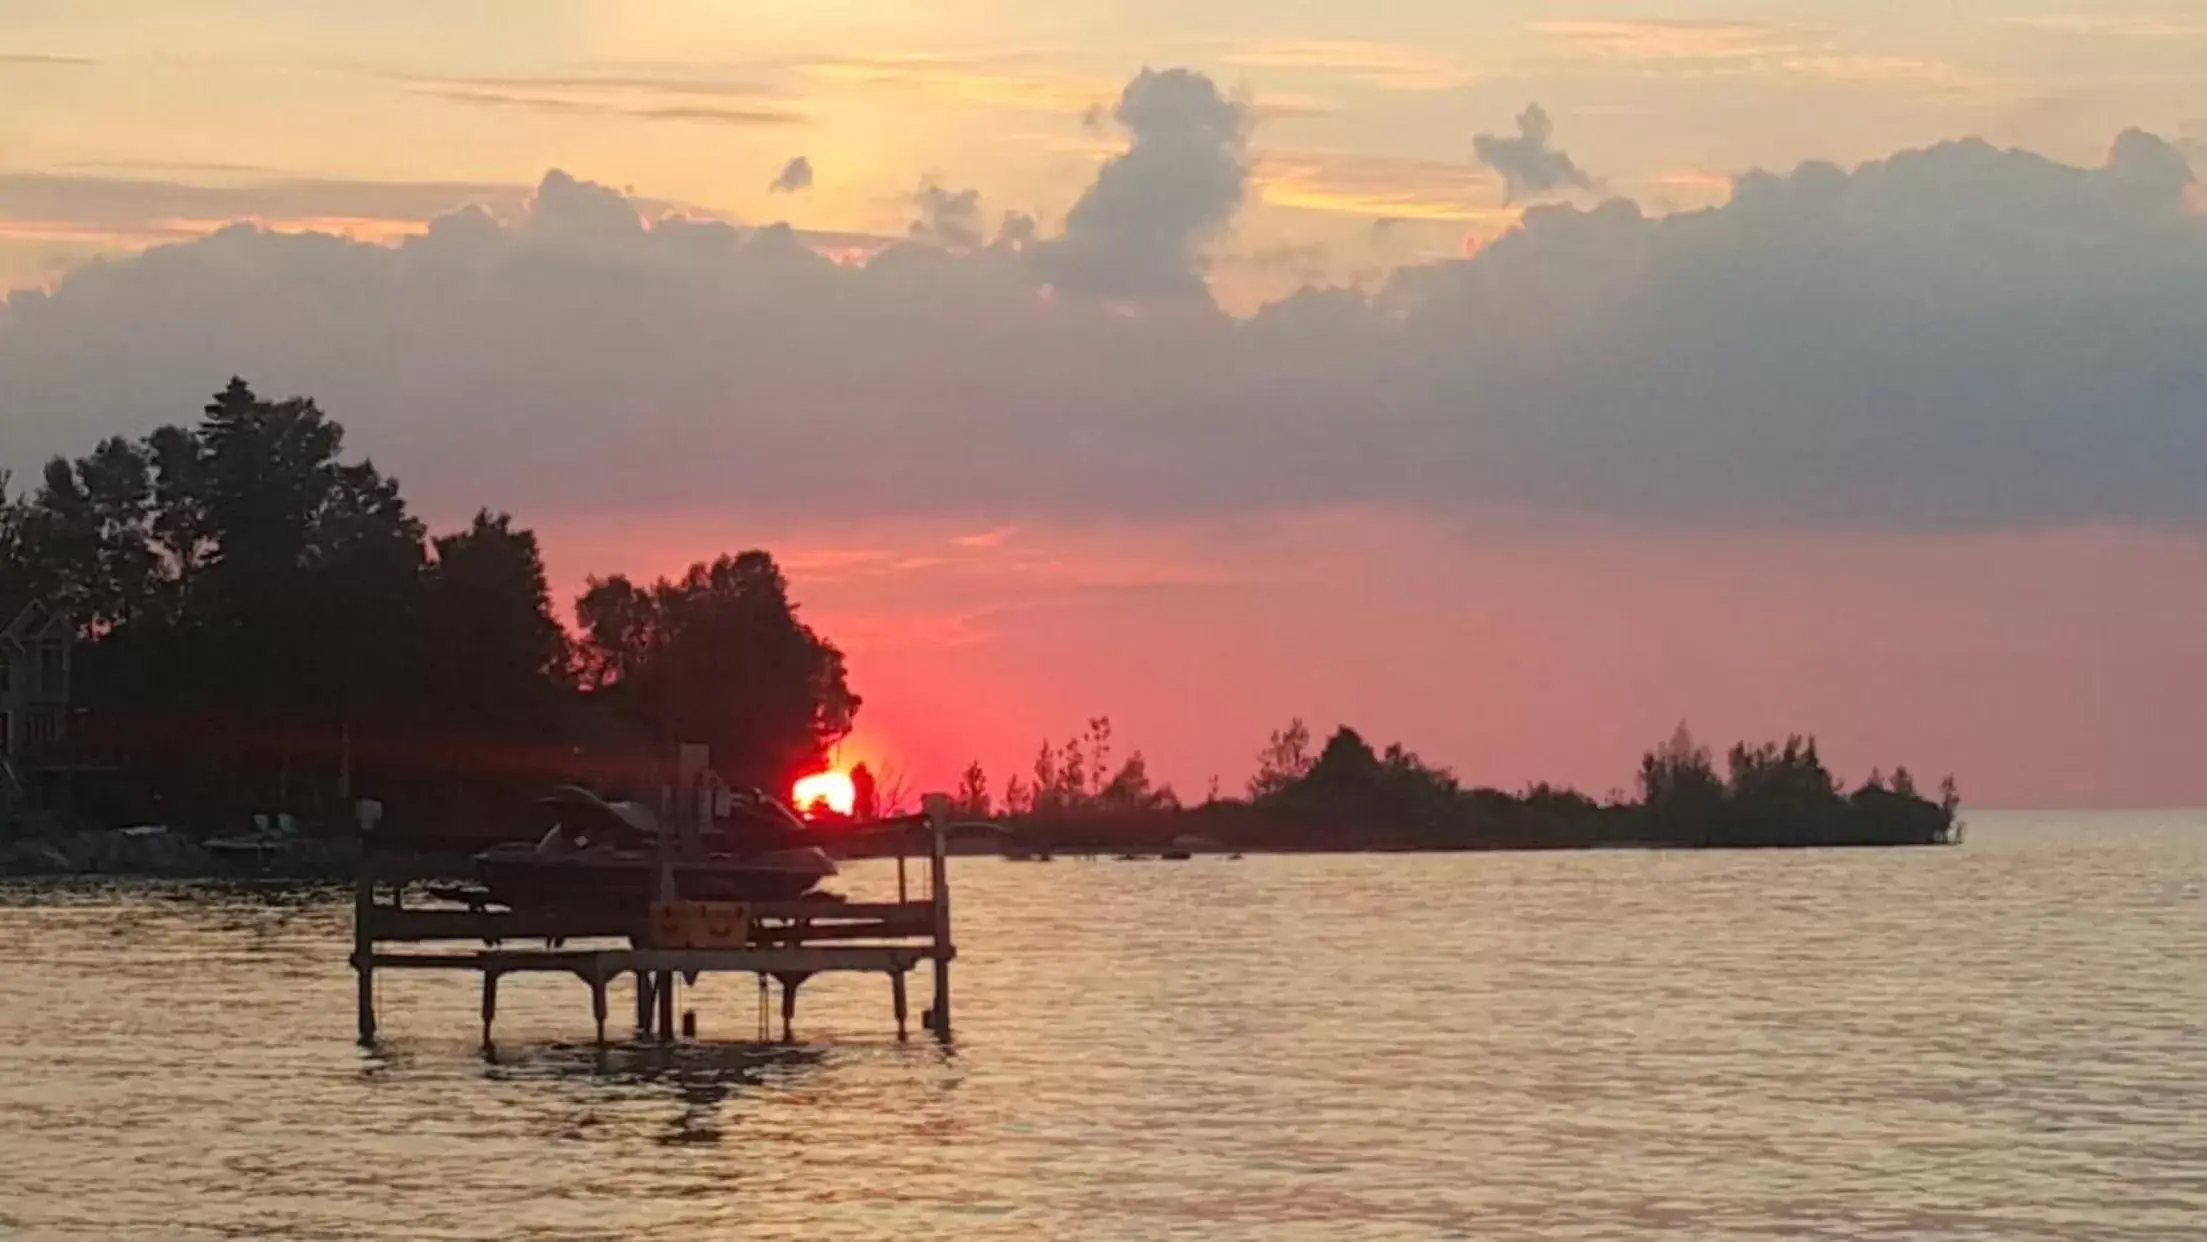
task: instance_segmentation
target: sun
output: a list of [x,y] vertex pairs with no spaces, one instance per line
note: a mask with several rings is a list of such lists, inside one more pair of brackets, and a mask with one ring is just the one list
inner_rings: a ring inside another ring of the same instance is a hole
[[849,773],[838,770],[831,770],[804,777],[795,783],[792,793],[795,808],[801,813],[807,813],[823,808],[841,815],[851,815],[855,807],[855,787]]

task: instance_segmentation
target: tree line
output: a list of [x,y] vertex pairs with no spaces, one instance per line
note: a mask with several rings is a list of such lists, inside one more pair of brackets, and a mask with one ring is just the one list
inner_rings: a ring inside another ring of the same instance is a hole
[[1141,752],[1110,768],[1111,723],[1100,717],[1059,747],[1044,742],[1029,781],[1015,775],[993,801],[980,764],[969,765],[958,796],[963,812],[984,817],[995,811],[1012,820],[1030,848],[1161,846],[1183,836],[1199,836],[1233,848],[1358,849],[1546,848],[1609,845],[1773,846],[1930,844],[1954,839],[1959,797],[1951,777],[1941,783],[1936,802],[1920,792],[1907,768],[1874,773],[1851,791],[1825,766],[1813,737],[1730,748],[1724,774],[1684,725],[1641,760],[1637,799],[1616,793],[1604,800],[1542,782],[1515,792],[1464,786],[1449,769],[1428,763],[1398,743],[1376,749],[1355,729],[1341,726],[1319,747],[1300,718],[1270,734],[1242,797],[1221,797],[1215,781],[1203,802],[1185,808],[1169,786],[1152,787]]
[[114,777],[97,785],[114,813],[158,813],[185,824],[278,810],[331,818],[363,790],[400,803],[419,822],[521,815],[526,796],[557,780],[584,780],[616,793],[649,791],[675,741],[705,741],[729,779],[783,791],[849,733],[861,699],[850,690],[842,652],[800,620],[781,571],[767,552],[743,551],[646,585],[618,576],[590,579],[571,632],[555,617],[537,536],[505,514],[481,511],[463,529],[432,535],[372,461],[345,459],[343,428],[307,397],[267,400],[234,378],[191,425],[165,426],[142,438],[109,437],[80,459],[56,458],[20,491],[0,471],[0,601],[39,598],[66,612],[79,626],[68,757]]

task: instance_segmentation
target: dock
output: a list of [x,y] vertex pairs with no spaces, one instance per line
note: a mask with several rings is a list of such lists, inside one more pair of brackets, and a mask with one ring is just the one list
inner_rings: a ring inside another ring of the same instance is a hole
[[769,1039],[769,984],[780,984],[781,1040],[792,1042],[799,990],[812,976],[839,972],[887,976],[896,1035],[907,1038],[909,975],[923,963],[931,963],[932,996],[921,1025],[939,1041],[951,1038],[950,966],[956,955],[951,932],[945,810],[930,808],[925,894],[910,896],[906,855],[898,854],[898,901],[869,903],[827,899],[748,903],[656,902],[630,917],[551,910],[495,910],[417,895],[407,905],[411,885],[433,878],[415,873],[404,856],[376,848],[380,806],[361,805],[362,852],[355,888],[352,965],[356,972],[358,1039],[367,1046],[377,1038],[376,991],[381,971],[463,971],[480,975],[482,1038],[488,1047],[496,1018],[499,982],[506,975],[537,973],[572,976],[587,987],[597,1042],[606,1043],[611,990],[628,980],[637,1037],[668,1041],[696,1034],[694,1011],[677,1020],[679,988],[707,974],[752,974],[759,985],[758,1037]]

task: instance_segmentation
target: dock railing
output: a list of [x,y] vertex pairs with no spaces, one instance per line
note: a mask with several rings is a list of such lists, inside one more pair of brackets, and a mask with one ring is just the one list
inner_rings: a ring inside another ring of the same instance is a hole
[[[922,1024],[941,1041],[951,1035],[949,965],[957,954],[952,939],[946,841],[949,800],[932,794],[926,801],[930,886],[924,898],[910,899],[901,880],[897,902],[795,901],[732,903],[663,901],[635,911],[495,910],[411,891],[423,879],[402,855],[378,848],[382,808],[371,801],[359,803],[360,861],[355,887],[352,965],[357,973],[359,1040],[371,1045],[377,1036],[376,979],[378,971],[441,970],[472,971],[481,975],[483,1040],[490,1043],[501,976],[534,972],[572,975],[588,986],[598,1042],[605,1042],[610,987],[625,976],[633,981],[636,1033],[664,1040],[675,1039],[678,982],[711,973],[749,973],[758,976],[760,989],[759,1038],[768,1038],[765,1000],[769,979],[781,985],[782,1040],[791,1040],[798,989],[816,973],[884,973],[891,982],[892,1013],[900,1040],[907,1035],[907,976],[922,962],[932,963],[933,997]],[[695,1034],[695,1012],[683,1014],[682,1033]]]

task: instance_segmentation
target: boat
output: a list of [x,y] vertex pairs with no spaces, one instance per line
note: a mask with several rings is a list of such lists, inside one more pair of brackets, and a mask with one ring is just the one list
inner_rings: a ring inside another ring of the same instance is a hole
[[[684,832],[661,824],[651,809],[635,802],[607,801],[584,789],[566,785],[540,801],[552,823],[539,841],[496,845],[474,855],[474,870],[489,902],[515,909],[608,910],[635,912],[662,895],[685,900],[731,902],[833,899],[814,890],[839,870],[817,842],[813,828],[783,804],[754,790],[732,792],[724,815]],[[663,892],[662,873],[671,880],[671,892]]]

